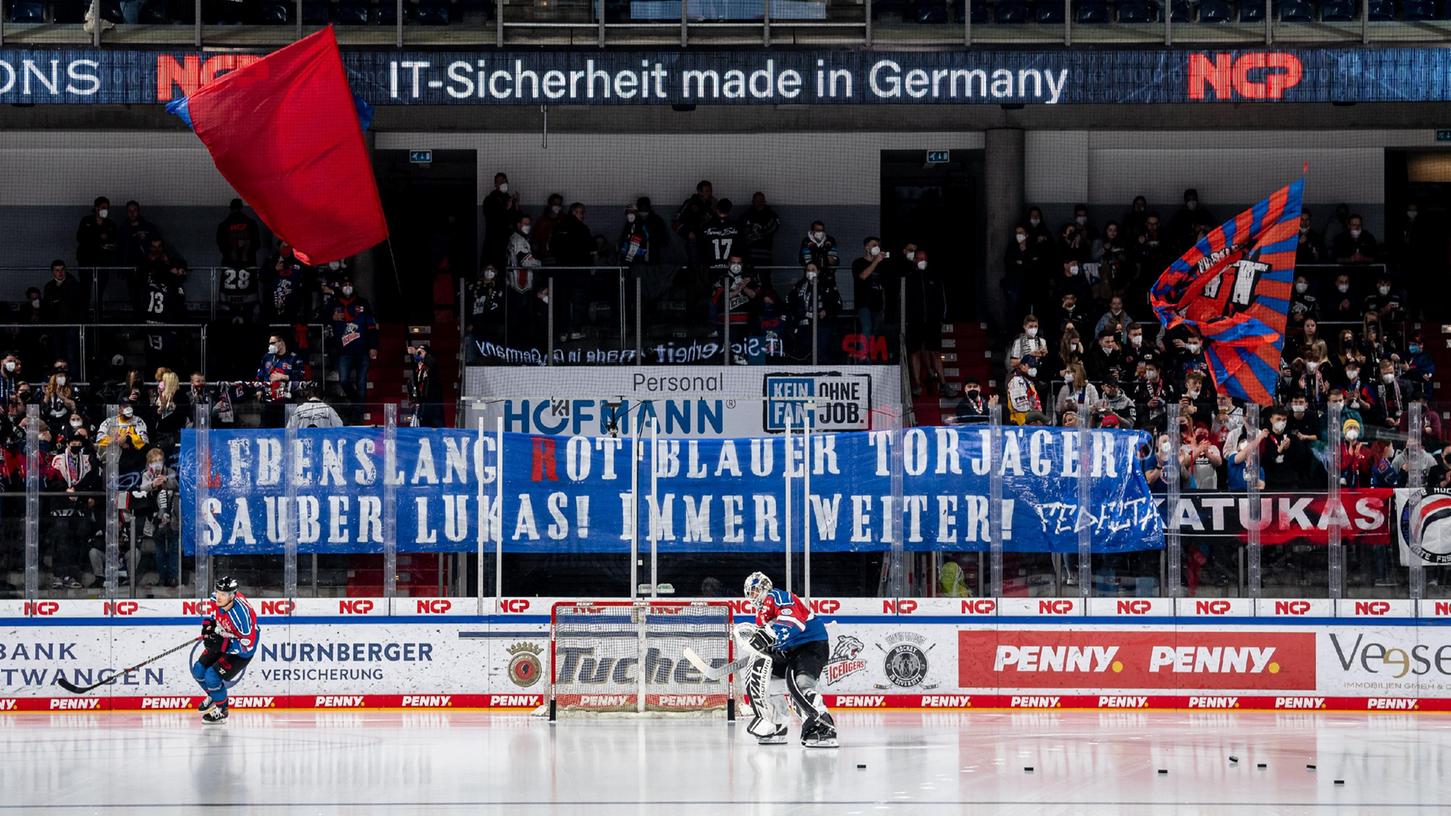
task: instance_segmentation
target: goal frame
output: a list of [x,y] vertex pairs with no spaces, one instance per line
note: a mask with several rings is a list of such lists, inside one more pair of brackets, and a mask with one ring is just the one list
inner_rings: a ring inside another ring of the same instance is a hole
[[[550,607],[549,652],[550,661],[548,693],[548,720],[551,724],[558,721],[558,711],[556,699],[557,671],[556,647],[558,642],[558,615],[560,610],[594,607],[608,609],[625,608],[644,611],[667,608],[679,610],[694,609],[705,611],[717,609],[723,617],[722,626],[726,641],[727,662],[735,661],[736,653],[733,632],[734,616],[729,602],[720,600],[684,600],[614,599],[600,600],[583,599],[555,601]],[[645,709],[646,699],[646,675],[643,663],[637,668],[636,709],[631,716],[648,716],[652,713],[670,717],[668,712],[649,712]],[[722,678],[726,693],[725,719],[728,724],[735,723],[736,691],[735,672]],[[641,615],[638,622],[638,635],[642,656],[646,639],[645,616]],[[673,656],[680,659],[684,656]]]

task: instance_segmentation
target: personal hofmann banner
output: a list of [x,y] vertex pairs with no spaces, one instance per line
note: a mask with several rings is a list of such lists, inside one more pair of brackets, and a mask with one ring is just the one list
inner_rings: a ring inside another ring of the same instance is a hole
[[[908,550],[986,551],[989,540],[989,429],[911,429],[904,432],[813,434],[809,455],[803,436],[742,439],[642,439],[504,435],[501,492],[497,436],[452,429],[396,429],[395,454],[386,454],[382,428],[299,429],[289,452],[284,431],[211,431],[208,462],[198,456],[196,431],[184,432],[180,468],[184,514],[183,540],[190,553],[199,539],[214,554],[280,553],[291,536],[302,553],[380,552],[390,533],[400,552],[471,551],[501,534],[506,552],[629,552],[632,540],[651,541],[663,552],[782,552],[788,518],[798,542],[807,530],[816,551],[883,551],[899,540]],[[1149,492],[1136,452],[1147,437],[1138,432],[1093,430],[1087,442],[1088,506],[1079,507],[1080,433],[1059,428],[1003,430],[1003,537],[1005,550],[1019,552],[1078,552],[1078,529],[1087,524],[1097,553],[1162,548],[1163,522]],[[632,492],[631,451],[638,444],[639,502]]]
[[[373,105],[697,104],[1135,104],[1242,102],[1451,102],[1451,51],[1439,48],[1191,50],[973,50],[905,52],[857,51],[596,51],[344,51],[344,62],[353,90]],[[0,104],[160,104],[190,93],[216,77],[260,59],[260,54],[74,48],[49,50],[0,48]]]

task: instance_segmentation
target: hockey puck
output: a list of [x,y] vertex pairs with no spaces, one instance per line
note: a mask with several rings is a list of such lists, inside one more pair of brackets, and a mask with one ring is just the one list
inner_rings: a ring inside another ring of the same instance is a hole
[[861,769],[866,769],[868,765],[864,764],[857,764],[856,768]]
[[1334,784],[1337,785],[1344,785],[1345,781],[1341,779],[1336,779],[1338,780],[1334,780]]
[[1168,773],[1167,769],[1159,769],[1157,774],[1163,775],[1167,775]]
[[1310,770],[1314,770],[1316,769],[1316,765],[1312,764],[1308,764],[1307,763],[1306,768]]
[[1034,770],[1033,766],[1024,766],[1024,771],[1030,773],[1034,771]]
[[1260,769],[1266,769],[1267,767],[1267,763],[1257,763],[1257,768]]
[[1231,755],[1228,758],[1231,763],[1238,763],[1239,759],[1235,756]]

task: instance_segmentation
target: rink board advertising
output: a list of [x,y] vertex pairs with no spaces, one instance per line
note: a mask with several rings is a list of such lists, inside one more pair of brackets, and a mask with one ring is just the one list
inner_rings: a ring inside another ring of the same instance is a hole
[[[347,50],[343,55],[353,89],[372,105],[667,104],[1134,104],[1241,102],[1411,102],[1451,100],[1451,53],[1444,49],[1383,47],[1372,49],[1119,50],[972,50],[911,52],[843,50],[756,51],[443,51]],[[76,48],[48,50],[0,48],[0,103],[159,104],[191,92],[209,80],[256,60],[259,54]]]
[[[786,437],[665,439],[504,434],[501,453],[498,435],[455,429],[396,429],[395,454],[386,454],[383,428],[298,429],[290,444],[285,431],[210,431],[207,459],[200,458],[195,431],[184,432],[179,470],[184,508],[182,540],[188,554],[201,542],[212,555],[282,553],[290,536],[301,553],[381,553],[390,517],[399,552],[468,552],[502,539],[505,552],[626,553],[636,539],[665,553],[781,552],[788,524],[806,525],[816,552],[882,551],[899,542],[908,550],[982,552],[989,544],[989,429],[979,428],[827,433]],[[1136,431],[1008,428],[1002,430],[1002,539],[1010,552],[1078,552],[1077,529],[1088,524],[1096,552],[1111,553],[1163,548],[1162,522],[1136,455],[1148,437]],[[640,499],[632,493],[631,452],[638,448]],[[1078,473],[1087,467],[1088,505],[1080,506]]]
[[[831,652],[821,680],[829,704],[839,708],[938,708],[1451,711],[1451,607],[1451,601],[1334,601],[1323,599],[843,599],[819,598],[810,603],[829,626]],[[474,598],[350,598],[346,599],[254,599],[262,629],[260,651],[232,690],[234,709],[458,708],[533,709],[545,702],[551,670],[547,615],[554,598],[487,599],[482,606]],[[0,602],[0,711],[190,711],[200,700],[185,651],[87,695],[68,695],[54,684],[60,677],[86,684],[106,677],[106,668],[156,653],[193,634],[206,603],[181,600]],[[619,694],[593,643],[577,641],[560,648],[556,670],[578,688],[598,683],[602,694]],[[674,672],[675,686],[659,693],[689,699],[699,674]],[[632,668],[621,666],[624,685],[633,685]],[[652,661],[678,661],[680,656],[660,653]],[[735,602],[737,615],[750,614],[749,604]]]

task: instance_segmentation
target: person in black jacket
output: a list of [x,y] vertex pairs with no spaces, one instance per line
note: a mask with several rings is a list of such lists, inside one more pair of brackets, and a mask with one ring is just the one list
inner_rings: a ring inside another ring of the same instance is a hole
[[955,397],[960,390],[957,384],[946,382],[942,358],[942,325],[946,318],[946,301],[941,277],[930,263],[926,250],[917,249],[909,266],[905,268],[906,296],[904,327],[907,352],[910,356],[910,369],[914,395],[921,393],[929,381],[935,383],[943,397]]
[[568,213],[559,219],[550,240],[550,246],[556,265],[569,268],[553,274],[554,286],[554,310],[561,337],[571,340],[579,340],[585,337],[583,329],[588,321],[588,306],[596,288],[596,276],[593,269],[595,243],[593,237],[585,223],[586,209],[582,203],[576,202],[569,206]]
[[485,231],[481,262],[492,263],[502,268],[507,266],[505,252],[509,240],[522,213],[519,203],[518,191],[511,191],[507,174],[497,173],[494,179],[494,188],[484,199],[482,203]]
[[427,345],[421,344],[409,347],[408,351],[411,367],[408,383],[410,404],[413,410],[413,424],[418,427],[442,427],[444,423],[443,407],[439,389],[434,376],[434,362]]

